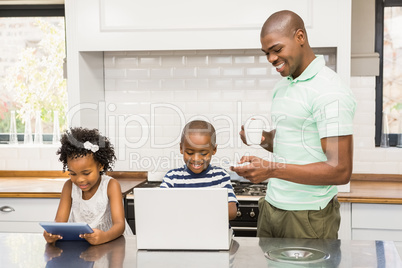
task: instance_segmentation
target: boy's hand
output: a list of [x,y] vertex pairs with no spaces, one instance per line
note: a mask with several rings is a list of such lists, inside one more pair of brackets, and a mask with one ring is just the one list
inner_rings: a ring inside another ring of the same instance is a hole
[[63,239],[63,237],[59,235],[54,235],[45,231],[44,231],[43,235],[45,239],[47,242],[48,243],[53,243],[60,239]]
[[93,229],[94,232],[93,233],[81,234],[80,237],[85,239],[86,240],[92,245],[96,245],[101,244],[103,243],[101,239],[104,232],[98,229]]

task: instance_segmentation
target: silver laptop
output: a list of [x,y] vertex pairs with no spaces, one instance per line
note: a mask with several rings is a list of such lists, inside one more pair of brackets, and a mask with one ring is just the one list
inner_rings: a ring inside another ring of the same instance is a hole
[[151,188],[134,188],[134,199],[135,219],[137,246],[138,249],[154,250],[229,250],[232,241],[233,233],[229,227],[228,210],[228,194],[227,189],[221,188],[175,188],[171,189]]

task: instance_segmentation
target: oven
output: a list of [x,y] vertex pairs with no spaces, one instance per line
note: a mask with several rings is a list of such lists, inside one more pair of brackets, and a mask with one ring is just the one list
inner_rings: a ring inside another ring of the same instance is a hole
[[229,222],[236,236],[245,237],[255,237],[257,232],[257,221],[259,213],[258,202],[260,198],[265,196],[266,192],[266,183],[257,184],[253,184],[247,181],[232,181],[232,185],[237,198],[239,203],[237,214],[237,217]]
[[[232,185],[239,203],[236,219],[230,221],[230,224],[236,236],[241,237],[256,237],[257,221],[259,213],[258,204],[258,200],[266,194],[266,183],[254,184],[248,181],[232,181]],[[126,195],[125,205],[126,219],[134,234],[135,234],[134,200],[133,193]],[[158,188],[161,182],[157,181],[147,181],[147,182],[138,187]]]

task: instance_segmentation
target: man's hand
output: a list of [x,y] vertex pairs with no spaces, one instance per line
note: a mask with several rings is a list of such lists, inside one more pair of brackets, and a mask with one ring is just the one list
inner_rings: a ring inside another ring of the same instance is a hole
[[[275,129],[273,130],[268,132],[264,130],[262,134],[260,146],[266,150],[270,152],[273,152],[273,142],[275,135],[276,130]],[[241,139],[244,144],[248,145],[246,139],[244,125],[241,126],[241,130],[239,133]]]
[[243,156],[240,161],[240,164],[248,162],[250,163],[247,165],[243,165],[235,167],[230,167],[230,169],[246,179],[247,179],[253,183],[259,183],[271,177],[278,165],[278,163],[268,161],[258,157],[254,156]]

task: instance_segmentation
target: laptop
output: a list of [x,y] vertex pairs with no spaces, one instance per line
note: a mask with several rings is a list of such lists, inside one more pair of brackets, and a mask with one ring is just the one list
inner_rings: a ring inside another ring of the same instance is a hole
[[168,189],[156,188],[134,188],[134,203],[137,249],[150,250],[229,250],[232,241],[233,231],[229,228],[228,209],[228,194],[227,189],[221,188],[172,188]]

